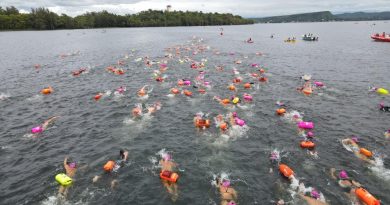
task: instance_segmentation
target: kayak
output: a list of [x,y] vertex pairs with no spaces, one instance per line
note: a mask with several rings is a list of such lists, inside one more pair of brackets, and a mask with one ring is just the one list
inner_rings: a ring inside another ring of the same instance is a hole
[[376,41],[389,42],[390,42],[390,37],[381,36],[373,35],[370,37]]

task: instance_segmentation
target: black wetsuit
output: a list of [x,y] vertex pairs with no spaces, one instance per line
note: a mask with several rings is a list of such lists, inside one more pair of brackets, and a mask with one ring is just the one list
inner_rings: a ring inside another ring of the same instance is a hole
[[390,106],[381,106],[380,110],[382,111],[389,112],[390,112]]

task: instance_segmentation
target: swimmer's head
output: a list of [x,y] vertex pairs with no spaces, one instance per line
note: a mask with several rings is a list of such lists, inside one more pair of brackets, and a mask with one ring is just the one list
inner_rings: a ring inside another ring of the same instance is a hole
[[31,132],[35,134],[36,133],[41,133],[43,131],[43,127],[42,126],[38,126],[33,128],[32,127]]
[[311,197],[317,199],[321,198],[320,197],[320,194],[314,189],[313,189],[310,194],[311,194]]
[[233,117],[237,117],[237,113],[235,112],[232,113]]
[[343,179],[348,179],[349,178],[347,172],[345,170],[341,170],[343,171],[340,171],[339,176],[339,178],[345,180]]
[[226,188],[230,186],[230,181],[225,179],[224,181],[223,179],[222,186]]
[[237,204],[233,201],[231,201],[227,204],[230,205],[235,205]]
[[120,153],[121,158],[124,158],[125,157],[124,154],[125,151],[122,149],[121,148]]
[[358,137],[354,136],[353,137],[352,135],[351,140],[356,143],[358,142]]
[[314,133],[310,131],[307,133],[308,138],[309,137],[314,137]]
[[161,157],[165,160],[163,161],[170,161],[172,159],[171,155],[166,153],[167,154],[165,154]]
[[384,107],[384,103],[382,101],[379,105],[380,108],[383,108]]
[[73,159],[69,158],[67,160],[67,165],[71,168],[73,169],[76,168],[77,164],[76,161],[72,160]]
[[69,162],[69,167],[73,169],[76,168],[76,162],[71,162],[70,164]]

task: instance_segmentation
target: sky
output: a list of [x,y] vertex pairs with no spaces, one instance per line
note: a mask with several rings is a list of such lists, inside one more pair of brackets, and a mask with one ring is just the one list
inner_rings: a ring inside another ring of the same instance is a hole
[[0,6],[4,7],[9,6],[14,6],[22,12],[29,12],[30,8],[45,7],[54,12],[59,14],[64,13],[71,16],[79,15],[89,11],[97,11],[106,10],[113,13],[120,14],[131,14],[150,9],[164,10],[168,4],[172,6],[172,10],[213,12],[226,13],[231,13],[245,17],[263,17],[279,15],[285,15],[299,13],[321,11],[330,11],[337,14],[338,13],[362,11],[390,11],[390,0],[34,0],[0,0]]

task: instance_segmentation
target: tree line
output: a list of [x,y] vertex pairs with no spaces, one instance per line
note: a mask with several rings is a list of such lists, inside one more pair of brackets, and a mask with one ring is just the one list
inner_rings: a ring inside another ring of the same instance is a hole
[[4,8],[0,7],[0,30],[43,30],[66,29],[102,28],[111,27],[146,27],[169,26],[198,26],[221,25],[229,25],[254,24],[254,20],[245,19],[240,16],[229,14],[193,12],[173,11],[170,12],[158,10],[149,10],[140,12],[136,14],[120,15],[110,13],[104,10],[99,12],[90,12],[74,17],[63,14],[59,15],[50,11],[46,8],[32,8],[30,13],[20,13],[18,9],[13,6]]

